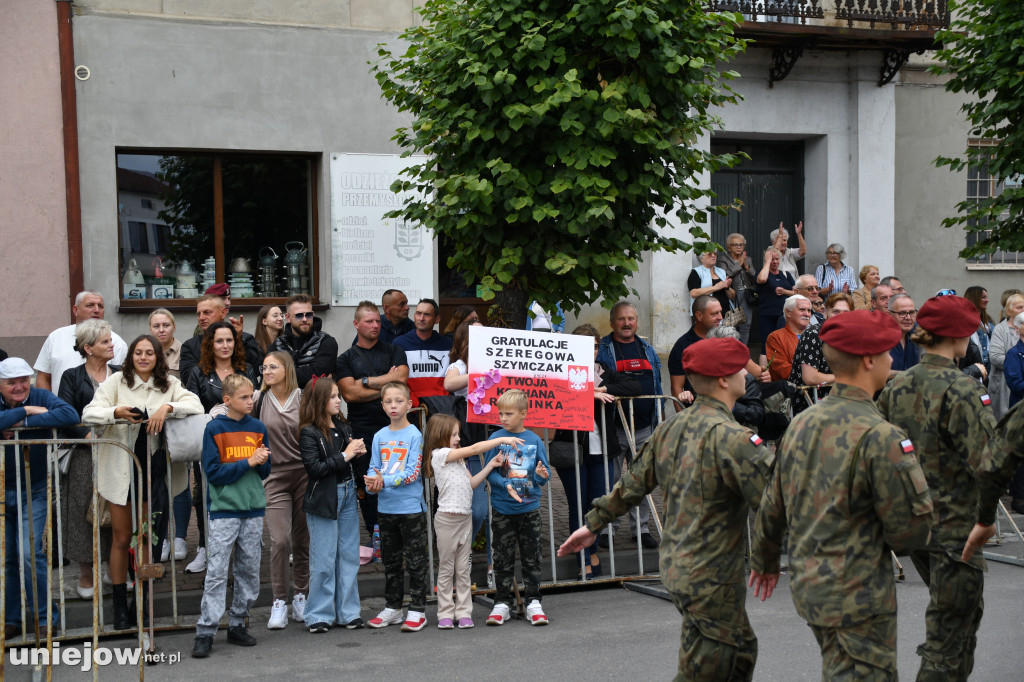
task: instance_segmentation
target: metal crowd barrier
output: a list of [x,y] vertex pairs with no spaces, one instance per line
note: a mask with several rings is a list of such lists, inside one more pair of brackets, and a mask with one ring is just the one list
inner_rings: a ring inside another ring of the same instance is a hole
[[[155,652],[154,639],[156,630],[173,630],[187,627],[180,621],[177,604],[177,579],[172,551],[170,577],[172,601],[172,619],[169,625],[155,626],[153,579],[165,576],[159,560],[159,547],[150,548],[150,563],[144,564],[146,542],[140,536],[139,522],[143,514],[143,501],[135,483],[141,476],[141,465],[134,452],[119,441],[95,437],[78,439],[60,437],[57,429],[48,429],[54,437],[41,439],[22,439],[19,432],[42,430],[35,427],[15,427],[13,440],[1,442],[0,447],[15,447],[15,461],[24,463],[24,475],[21,466],[15,466],[17,528],[18,538],[27,537],[29,562],[18,560],[18,584],[21,594],[21,634],[8,639],[6,629],[0,635],[0,653],[10,647],[30,647],[34,649],[30,662],[37,678],[45,666],[46,680],[52,679],[52,667],[55,661],[54,642],[91,640],[91,651],[86,647],[85,656],[96,655],[100,636],[137,633],[139,680],[144,679],[144,662]],[[100,536],[101,516],[96,488],[98,473],[97,445],[109,445],[122,449],[128,456],[135,475],[130,480],[128,504],[136,511],[132,516],[133,536],[139,539],[136,544],[136,577],[134,583],[136,627],[126,630],[115,630],[105,624],[103,608],[103,579],[101,575]],[[65,591],[62,481],[58,466],[58,449],[86,445],[91,449],[93,589],[91,627],[69,627]],[[43,528],[35,528],[32,512],[27,515],[27,529],[22,519],[25,503],[31,504],[31,494],[23,495],[31,485],[31,464],[24,448],[39,445],[46,446],[46,519]],[[40,627],[37,607],[35,613],[26,614],[26,597],[32,593],[34,606],[40,603],[40,592],[35,569],[35,541],[38,533],[43,533],[48,576],[44,601],[49,611],[44,632]],[[0,495],[6,502],[0,510],[0,547],[7,547],[6,459],[0,456]],[[174,538],[173,497],[171,486],[171,463],[168,458],[164,484],[167,490],[169,520],[167,538]],[[4,578],[0,583],[0,616],[7,624],[6,601],[6,565]],[[149,627],[139,627],[143,621],[143,588],[149,591]],[[58,624],[54,625],[54,571],[57,579]],[[144,484],[153,490],[152,469],[150,465]],[[100,666],[94,661],[91,667],[94,680],[98,680]],[[155,524],[150,513],[147,531],[152,535]],[[4,675],[5,661],[0,658],[0,680]],[[92,436],[97,436],[95,425],[81,424],[92,429]],[[56,535],[56,566],[54,560],[54,535]],[[26,567],[31,571],[31,579],[25,577]],[[152,451],[146,453],[152,462]]]
[[[580,551],[578,568],[581,579],[565,574],[565,563],[562,561],[561,576],[556,555],[557,548],[568,535],[556,540],[556,523],[551,479],[559,474],[551,467],[546,497],[548,545],[551,579],[541,582],[541,589],[625,581],[656,576],[658,572],[648,573],[645,567],[643,546],[639,541],[641,533],[639,517],[633,534],[637,539],[636,572],[620,572],[621,563],[617,566],[614,534],[609,531],[609,542],[608,553],[607,574],[591,579],[582,579],[585,569],[585,555]],[[615,397],[615,408],[624,427],[630,459],[635,458],[640,448],[636,441],[634,400],[654,400],[656,412],[655,428],[665,420],[663,401],[670,401],[682,408],[682,403],[671,396],[659,395]],[[616,426],[608,424],[606,411],[602,409],[594,416],[599,420],[602,445],[602,465],[605,476],[605,490],[610,491],[617,480],[609,477],[608,439],[617,435],[608,429]],[[574,471],[576,486],[576,522],[583,527],[583,517],[592,501],[582,499],[580,480],[580,455],[578,441],[574,440]],[[429,585],[435,585],[435,565],[436,559],[431,519],[428,523]],[[410,411],[410,418],[424,434],[429,414],[425,408],[419,407]],[[649,494],[647,498],[652,519],[660,537],[663,529],[658,510],[653,498]],[[433,481],[425,479],[424,492],[428,510],[433,514]],[[490,594],[492,589],[478,589],[473,594]],[[491,522],[490,496],[488,494],[488,528]],[[432,593],[428,599],[435,599]],[[422,455],[428,458],[429,452]]]

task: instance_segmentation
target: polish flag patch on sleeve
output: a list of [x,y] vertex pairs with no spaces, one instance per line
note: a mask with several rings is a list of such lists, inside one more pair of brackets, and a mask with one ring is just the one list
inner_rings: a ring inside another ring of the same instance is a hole
[[756,434],[753,434],[749,439],[751,443],[756,446],[760,446],[764,443],[763,439]]
[[914,448],[912,443],[909,439],[905,439],[900,443],[903,453],[908,454],[913,452]]
[[989,395],[990,394],[983,394],[980,399],[982,404],[986,406],[992,405],[991,404],[991,399]]

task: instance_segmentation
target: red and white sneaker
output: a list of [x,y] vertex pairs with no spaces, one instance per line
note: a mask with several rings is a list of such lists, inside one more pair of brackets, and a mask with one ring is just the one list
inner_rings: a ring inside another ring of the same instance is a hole
[[500,626],[510,618],[510,609],[506,604],[500,603],[496,603],[486,621],[486,624],[490,626]]
[[541,626],[549,623],[548,617],[547,617],[542,608],[540,601],[534,598],[527,607],[526,612],[528,621],[534,626]]
[[369,627],[374,628],[383,628],[389,625],[402,623],[404,619],[402,609],[385,608],[375,617],[368,622]]
[[404,632],[414,632],[422,630],[427,623],[427,621],[424,613],[411,610],[409,610],[406,619],[402,624],[401,629]]

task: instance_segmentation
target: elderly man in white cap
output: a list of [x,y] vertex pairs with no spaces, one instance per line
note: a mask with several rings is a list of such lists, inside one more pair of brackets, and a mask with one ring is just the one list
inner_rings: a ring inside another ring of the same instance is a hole
[[[47,558],[43,550],[46,516],[47,448],[41,445],[28,446],[27,457],[18,455],[26,451],[6,442],[3,446],[5,461],[5,590],[5,633],[10,636],[22,631],[21,606],[19,579],[19,559],[25,575],[26,597],[25,612],[30,619],[37,618],[40,630],[44,629],[50,614],[45,606],[48,570]],[[0,362],[0,438],[7,442],[14,438],[13,427],[31,427],[17,435],[23,439],[52,438],[50,429],[78,424],[79,416],[72,407],[49,391],[31,387],[32,368],[22,358],[9,358]],[[37,591],[33,595],[29,570],[33,570],[33,556]],[[29,549],[29,513],[31,513],[33,548]],[[18,500],[17,482],[20,478],[22,500]],[[19,536],[19,519],[22,528]]]

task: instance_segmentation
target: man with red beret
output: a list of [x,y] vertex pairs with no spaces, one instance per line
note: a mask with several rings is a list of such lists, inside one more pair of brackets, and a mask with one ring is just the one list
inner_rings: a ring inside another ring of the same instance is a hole
[[591,545],[601,530],[660,485],[664,494],[666,519],[660,553],[660,577],[683,616],[678,680],[751,680],[757,656],[757,643],[744,608],[744,539],[749,508],[757,508],[774,459],[757,434],[735,422],[731,411],[736,400],[745,394],[745,367],[750,358],[748,348],[736,338],[701,339],[683,352],[683,367],[698,396],[692,406],[659,426],[611,492],[594,502],[594,509],[587,514],[585,525],[573,533],[558,550],[560,557]]
[[788,545],[792,597],[798,613],[808,622],[823,653],[822,679],[896,679],[896,595],[889,550],[904,551],[925,547],[932,523],[932,506],[925,478],[906,433],[882,419],[871,396],[885,385],[892,362],[888,350],[900,340],[899,326],[882,312],[855,311],[830,318],[822,326],[819,336],[836,383],[828,398],[795,416],[779,447],[775,472],[757,512],[751,552],[751,583],[762,600],[770,596],[779,578],[781,545],[788,524],[790,534]]
[[965,356],[970,337],[980,326],[978,309],[968,300],[953,294],[929,299],[918,311],[917,329],[910,339],[922,349],[920,363],[898,375],[878,398],[878,409],[887,420],[905,430],[914,444],[931,493],[937,519],[929,546],[911,552],[911,559],[931,593],[926,615],[926,640],[916,651],[921,658],[918,680],[966,680],[973,667],[976,636],[982,615],[985,561],[980,554],[965,562],[959,560],[977,516],[979,497],[974,473],[996,424],[990,400],[982,385],[959,370],[955,361]]

